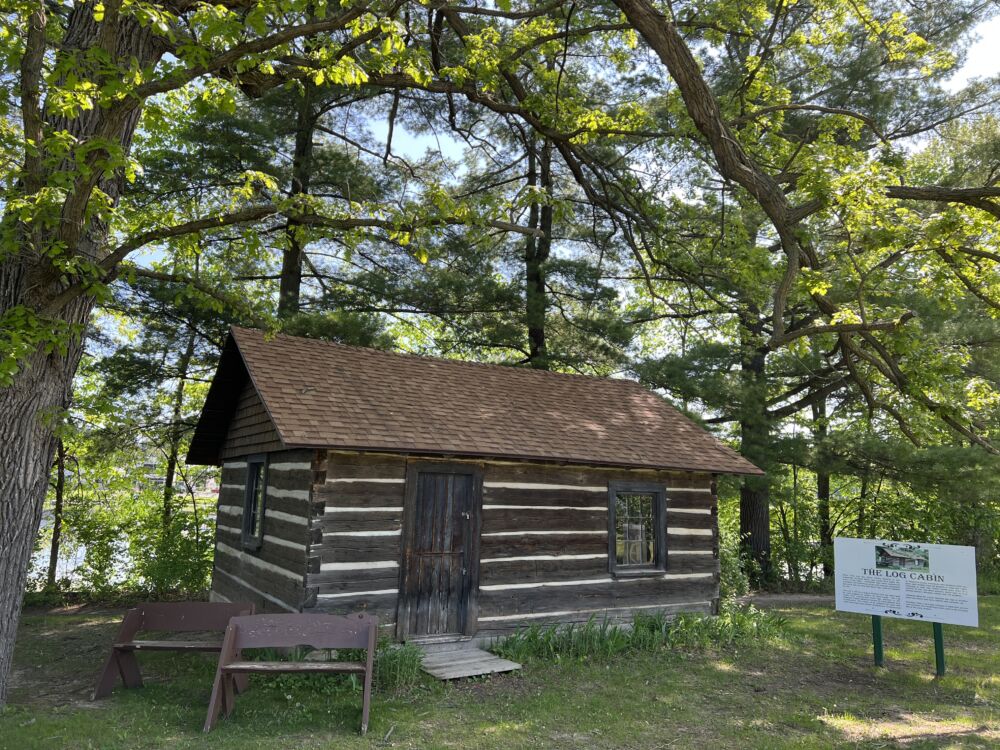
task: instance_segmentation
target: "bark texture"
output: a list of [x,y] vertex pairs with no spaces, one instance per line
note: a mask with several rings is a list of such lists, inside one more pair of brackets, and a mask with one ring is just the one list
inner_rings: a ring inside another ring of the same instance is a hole
[[[740,421],[741,441],[741,454],[760,468],[766,468],[768,461],[770,430],[766,412],[766,350],[750,346],[745,350],[741,372],[743,383]],[[766,477],[750,476],[744,479],[740,492],[740,506],[739,521],[740,545],[744,560],[756,563],[748,570],[753,584],[758,585],[772,578],[769,481]]]
[[[533,202],[529,211],[529,226],[540,231],[538,236],[532,234],[527,237],[525,248],[526,293],[526,317],[529,348],[528,364],[535,369],[549,369],[546,334],[547,294],[545,265],[551,253],[552,205]],[[551,195],[552,183],[552,173],[551,169],[552,151],[551,145],[546,139],[538,150],[533,143],[528,143],[528,186],[539,188],[547,195]]]
[[[0,707],[6,702],[18,619],[31,555],[40,522],[57,440],[54,429],[69,405],[71,385],[83,351],[83,335],[94,301],[82,291],[69,294],[45,254],[54,248],[97,262],[107,253],[107,226],[87,219],[87,210],[95,189],[101,189],[115,203],[120,195],[121,175],[106,176],[100,165],[106,154],[95,148],[84,157],[90,169],[80,171],[73,158],[61,164],[71,186],[62,205],[61,221],[54,225],[18,226],[19,245],[0,256],[0,317],[17,307],[43,313],[56,325],[70,332],[65,347],[48,352],[41,348],[24,360],[11,385],[0,391],[0,514]],[[71,11],[59,50],[60,57],[86,61],[90,50],[98,48],[116,61],[132,61],[142,67],[156,64],[165,49],[152,30],[118,14],[120,1],[105,4],[104,24],[96,22],[91,4],[77,3]],[[26,130],[37,138],[44,131],[67,131],[77,143],[92,143],[96,138],[117,141],[128,154],[141,109],[137,100],[126,100],[113,106],[81,111],[77,117],[53,116],[39,107],[37,85],[42,78],[42,55],[27,54],[22,65],[21,80],[30,84],[22,95]],[[42,172],[42,162],[29,156],[24,163],[22,183],[27,196],[44,187],[51,177]],[[44,14],[35,14],[42,33],[31,41],[29,52],[44,42]],[[100,84],[107,72],[81,68],[76,71]]]
[[[0,390],[0,423],[4,437],[0,442],[0,591],[0,706],[6,701],[14,644],[29,564],[40,522],[57,440],[54,429],[69,404],[70,386],[82,352],[82,344],[79,338],[70,344],[65,354],[39,352],[28,361],[11,386]],[[23,285],[6,262],[0,269],[0,311],[8,309],[10,302],[27,297]],[[80,324],[84,323],[90,310],[89,300],[80,299],[71,304],[64,317]]]

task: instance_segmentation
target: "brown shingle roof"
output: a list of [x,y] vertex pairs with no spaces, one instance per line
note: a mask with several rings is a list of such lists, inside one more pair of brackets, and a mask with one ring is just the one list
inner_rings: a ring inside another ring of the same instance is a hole
[[286,447],[316,447],[564,461],[583,464],[677,469],[723,473],[757,474],[761,471],[677,411],[664,400],[634,381],[581,376],[392,353],[282,335],[267,338],[261,331],[233,327],[232,334],[247,369]]

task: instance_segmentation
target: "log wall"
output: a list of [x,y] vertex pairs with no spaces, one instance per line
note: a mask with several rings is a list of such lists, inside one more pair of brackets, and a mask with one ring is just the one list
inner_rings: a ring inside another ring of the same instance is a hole
[[312,460],[315,452],[310,450],[293,450],[268,453],[267,480],[263,526],[263,542],[258,550],[251,551],[242,549],[242,520],[247,468],[245,457],[224,462],[217,514],[216,543],[211,598],[220,601],[250,601],[256,604],[258,612],[297,612],[301,610],[304,598],[311,511],[310,488],[313,479]]
[[[716,492],[711,475],[479,461],[484,473],[478,637],[491,637],[530,623],[586,621],[591,616],[628,619],[637,611],[714,611],[717,606],[719,572]],[[365,609],[379,616],[382,625],[394,626],[399,582],[401,530],[407,460],[404,456],[357,454],[332,451],[318,458],[313,471],[311,541],[304,604],[319,611],[343,613]],[[649,482],[666,486],[666,572],[654,576],[612,577],[608,563],[608,483],[614,481]]]

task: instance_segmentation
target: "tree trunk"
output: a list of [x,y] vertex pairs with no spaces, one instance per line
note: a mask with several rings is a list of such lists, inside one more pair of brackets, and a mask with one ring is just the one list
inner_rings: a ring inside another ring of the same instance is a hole
[[[549,369],[546,338],[547,293],[545,264],[549,257],[551,249],[552,213],[551,205],[532,202],[529,215],[529,227],[540,230],[541,236],[529,235],[526,241],[525,254],[526,284],[526,320],[529,345],[528,365],[537,369]],[[551,165],[552,147],[546,138],[537,156],[533,142],[528,144],[528,186],[538,186],[550,197],[552,185]]]
[[[760,468],[767,469],[770,438],[770,430],[766,413],[766,375],[765,371],[767,351],[758,345],[757,333],[743,327],[743,352],[741,365],[742,397],[740,420],[741,454]],[[743,557],[752,583],[758,586],[772,580],[774,575],[771,557],[769,480],[765,477],[750,476],[744,479],[740,494],[740,543]]]
[[190,362],[193,356],[196,342],[196,333],[192,330],[189,334],[186,347],[178,361],[177,370],[177,385],[174,390],[170,428],[167,461],[165,476],[162,515],[163,529],[169,528],[173,507],[174,485],[183,429],[181,422],[183,414],[183,400]]
[[859,499],[858,512],[856,524],[856,533],[859,538],[866,538],[866,509],[869,484],[869,478],[867,472],[861,476]]
[[57,567],[61,538],[63,514],[63,507],[65,484],[65,461],[66,455],[64,443],[59,438],[56,449],[56,478],[52,533],[46,582],[47,588],[54,588],[56,583]]
[[830,475],[826,466],[827,460],[825,443],[828,433],[826,406],[826,397],[820,397],[812,403],[813,428],[816,452],[817,509],[820,528],[820,551],[824,577],[828,578],[833,575],[833,531],[831,525],[830,502]]
[[[0,320],[15,308],[30,311],[49,310],[39,322],[65,332],[65,346],[47,353],[42,347],[22,360],[10,386],[0,389],[0,542],[0,679],[0,708],[5,704],[18,620],[28,568],[41,517],[57,440],[54,428],[69,405],[70,388],[83,351],[83,335],[94,301],[83,293],[59,304],[61,271],[53,267],[47,255],[51,250],[95,262],[106,253],[107,227],[86,217],[95,185],[79,175],[79,166],[73,156],[60,163],[48,153],[41,155],[56,165],[40,169],[44,161],[29,155],[23,171],[24,198],[30,203],[48,183],[73,185],[62,206],[61,220],[56,227],[18,225],[12,217],[4,216],[5,225],[19,227],[23,242],[0,255]],[[111,75],[103,62],[97,70],[90,69],[95,48],[114,51],[114,62],[144,70],[156,64],[164,51],[164,40],[130,16],[120,16],[112,5],[102,24],[95,20],[93,3],[76,3],[70,11],[58,53],[58,63],[67,63],[67,70],[100,86]],[[67,131],[68,139],[86,145],[97,139],[117,140],[127,156],[142,106],[127,100],[116,106],[81,111],[74,117],[47,112],[43,116],[54,131]],[[100,169],[93,170],[96,185],[113,204],[117,202],[122,181],[120,172],[105,178]],[[36,59],[33,74],[40,79],[41,58]],[[99,167],[100,148],[88,153]],[[33,124],[30,137],[42,129]]]
[[[0,442],[0,548],[3,552],[0,556],[0,707],[6,702],[14,644],[28,569],[41,518],[57,441],[54,428],[69,404],[70,387],[82,353],[82,344],[79,337],[70,342],[65,352],[37,353],[24,363],[11,386],[0,389],[0,428],[4,437]],[[18,267],[6,260],[0,267],[0,316],[26,297],[22,276],[12,272]],[[64,311],[65,316],[80,324],[85,321],[90,310],[90,300],[80,298]]]
[[[291,197],[304,196],[309,193],[313,161],[313,142],[315,119],[313,108],[314,83],[305,80],[297,113],[292,173]],[[279,287],[278,315],[283,318],[299,313],[304,245],[301,234],[303,225],[291,218],[286,225],[287,243],[283,253]]]

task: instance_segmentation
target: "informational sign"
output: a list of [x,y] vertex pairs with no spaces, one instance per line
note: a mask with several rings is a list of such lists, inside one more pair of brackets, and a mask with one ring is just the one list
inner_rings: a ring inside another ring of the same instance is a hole
[[978,627],[978,614],[974,547],[837,537],[834,541],[836,601],[836,610],[864,614]]

